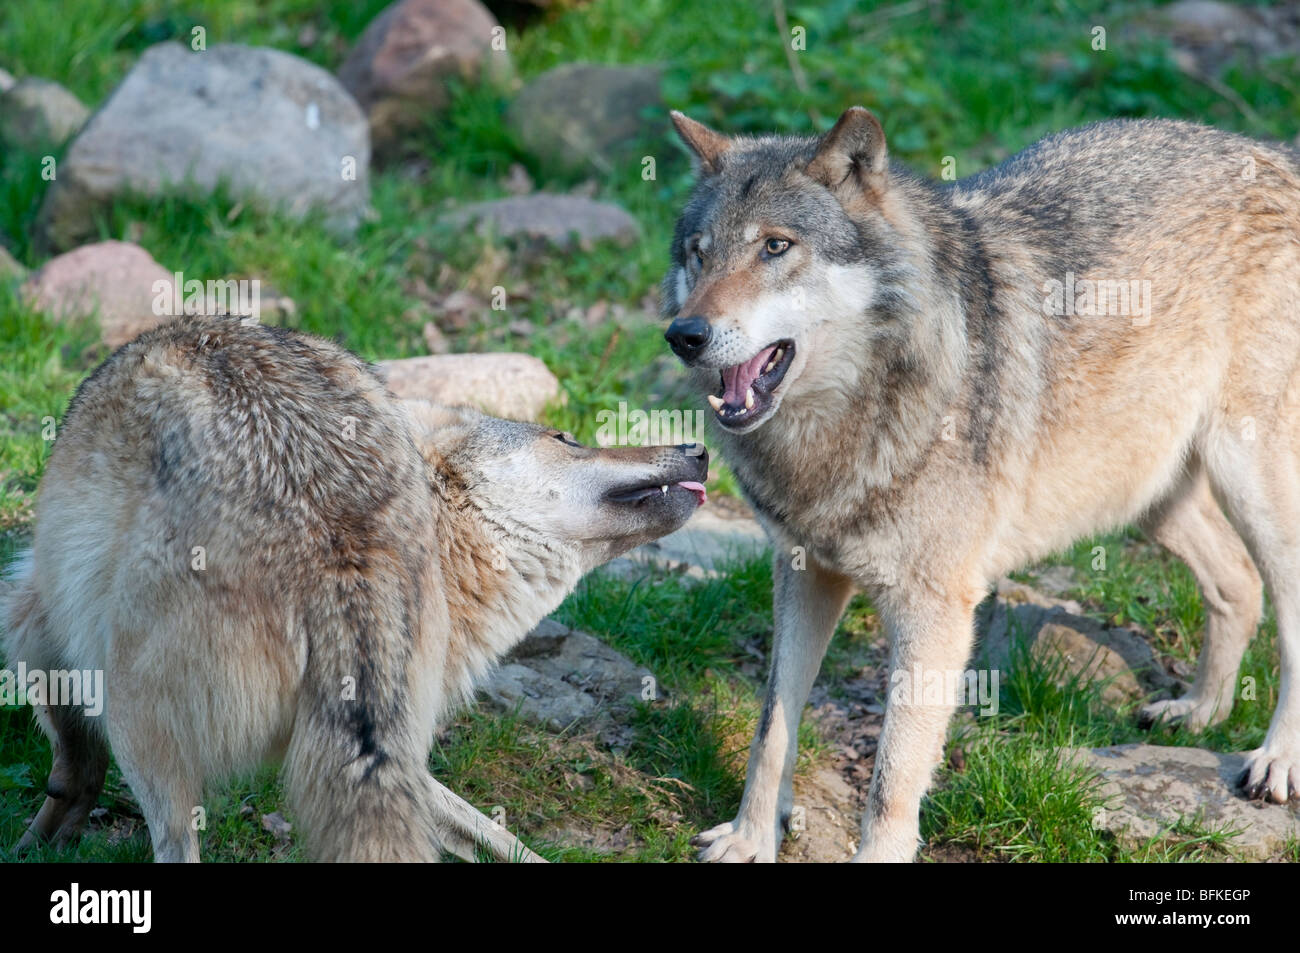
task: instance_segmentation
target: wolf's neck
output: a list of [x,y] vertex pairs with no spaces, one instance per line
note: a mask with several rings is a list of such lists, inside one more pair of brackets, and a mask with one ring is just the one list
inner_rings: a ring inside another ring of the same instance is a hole
[[891,196],[890,221],[897,235],[896,258],[866,266],[879,268],[880,291],[872,311],[831,322],[797,383],[797,392],[786,399],[774,418],[749,435],[721,434],[725,454],[754,503],[779,521],[809,530],[813,523],[826,524],[825,501],[833,497],[841,512],[868,507],[922,465],[936,449],[968,453],[979,461],[986,452],[998,400],[990,371],[998,325],[989,305],[991,272],[977,235],[932,184],[902,179]]
[[489,511],[463,492],[442,489],[437,530],[442,579],[450,618],[451,638],[443,680],[448,704],[464,704],[471,700],[476,685],[496,661],[518,643],[535,625],[556,608],[582,576],[576,555],[556,546],[555,542]]

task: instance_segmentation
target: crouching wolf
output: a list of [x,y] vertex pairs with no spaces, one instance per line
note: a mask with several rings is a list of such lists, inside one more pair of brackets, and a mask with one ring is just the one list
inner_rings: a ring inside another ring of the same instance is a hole
[[535,854],[429,775],[426,762],[437,723],[470,698],[474,683],[594,566],[680,526],[702,500],[708,456],[699,445],[595,450],[546,427],[498,420],[471,410],[396,401],[364,363],[330,343],[280,329],[185,319],[145,334],[117,351],[84,382],[69,407],[40,488],[33,549],[20,561],[6,605],[6,659],[29,669],[103,671],[106,705],[98,719],[68,705],[35,706],[55,752],[46,801],[21,844],[70,838],[80,830],[103,784],[110,746],[147,820],[157,861],[196,861],[199,844],[192,820],[206,781],[276,759],[284,762],[287,793],[309,857],[320,860],[436,861],[444,851],[472,860],[478,848],[500,858],[536,860]]
[[[698,184],[677,225],[663,297],[670,345],[693,371],[714,410],[721,448],[775,547],[775,629],[770,677],[738,817],[699,836],[704,861],[774,861],[791,806],[797,723],[829,640],[853,590],[865,589],[887,625],[893,672],[959,673],[973,648],[973,610],[994,578],[1088,535],[1135,520],[1189,565],[1203,592],[1209,627],[1195,687],[1184,697],[1147,706],[1145,717],[1181,718],[1195,730],[1228,716],[1240,660],[1261,616],[1261,574],[1277,613],[1282,689],[1263,746],[1249,753],[1243,783],[1249,795],[1283,803],[1300,789],[1300,166],[1297,156],[1239,136],[1172,120],[1106,122],[1052,136],[986,172],[947,185],[924,181],[890,164],[880,122],[854,107],[820,138],[727,138],[677,113],[672,118],[698,164]],[[918,849],[918,807],[942,750],[955,697],[938,704],[890,700],[876,759],[856,860],[905,861]]]

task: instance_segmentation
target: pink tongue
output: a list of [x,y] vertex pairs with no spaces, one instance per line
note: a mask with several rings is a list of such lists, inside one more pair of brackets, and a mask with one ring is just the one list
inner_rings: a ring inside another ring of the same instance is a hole
[[699,505],[703,505],[707,499],[706,487],[701,483],[693,481],[683,481],[676,484],[695,493]]
[[768,347],[748,362],[722,370],[724,386],[723,401],[729,405],[743,407],[745,403],[746,394],[753,382],[757,379],[775,351],[775,347]]

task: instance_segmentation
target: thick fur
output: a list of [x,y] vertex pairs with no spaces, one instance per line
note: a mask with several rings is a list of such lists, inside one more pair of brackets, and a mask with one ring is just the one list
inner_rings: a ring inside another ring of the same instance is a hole
[[[865,110],[853,109],[823,138],[724,139],[678,117],[678,129],[698,157],[699,183],[678,224],[663,295],[666,316],[703,316],[713,331],[707,347],[690,360],[702,391],[716,392],[720,369],[747,360],[776,340],[792,340],[796,354],[764,417],[734,427],[716,419],[721,449],[772,538],[776,555],[775,633],[771,676],[739,816],[700,836],[705,860],[774,860],[789,809],[798,720],[827,643],[851,591],[866,589],[888,625],[895,670],[962,670],[972,649],[972,611],[996,577],[1094,533],[1137,520],[1190,564],[1205,595],[1209,631],[1197,685],[1187,698],[1148,706],[1146,717],[1182,717],[1198,727],[1228,715],[1241,655],[1259,620],[1262,575],[1277,611],[1283,682],[1265,744],[1248,754],[1247,792],[1280,803],[1300,790],[1300,169],[1294,155],[1217,129],[1163,120],[1106,122],[1052,136],[988,171],[947,185],[916,178],[888,162],[880,126]],[[918,807],[942,749],[952,705],[889,705],[856,859],[906,861],[918,848]],[[1047,314],[1049,284],[1074,279],[1150,282],[1146,314]],[[771,234],[792,241],[786,254],[765,259],[762,242]],[[808,555],[808,570],[792,569],[795,548]]]
[[38,717],[55,744],[48,798],[23,843],[74,837],[101,790],[110,745],[146,816],[157,860],[198,860],[198,839],[192,820],[207,781],[269,761],[284,761],[288,798],[308,856],[318,860],[435,861],[446,851],[471,860],[479,849],[503,859],[536,860],[522,844],[428,775],[426,763],[436,725],[468,698],[488,667],[560,601],[584,572],[620,552],[678,527],[696,507],[694,494],[677,486],[634,507],[605,500],[611,488],[701,479],[708,462],[701,448],[589,449],[543,427],[497,420],[475,411],[396,401],[364,363],[328,342],[279,329],[185,319],[148,333],[117,351],[80,387],[61,426],[40,490],[33,550],[18,562],[5,608],[7,662],[38,669],[103,669],[107,701],[100,718],[70,707],[38,706]]

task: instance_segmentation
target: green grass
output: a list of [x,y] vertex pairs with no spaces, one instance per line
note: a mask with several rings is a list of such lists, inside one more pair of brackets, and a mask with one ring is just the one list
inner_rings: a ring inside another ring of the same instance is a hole
[[[960,176],[978,171],[1049,132],[1100,118],[1151,115],[1191,118],[1265,138],[1292,139],[1300,125],[1295,62],[1230,63],[1222,76],[1231,97],[1181,73],[1164,44],[1139,28],[1141,5],[1124,1],[1107,7],[1108,50],[1091,50],[1092,7],[1056,0],[1025,10],[992,1],[892,4],[843,0],[788,6],[789,25],[807,30],[796,77],[770,7],[745,0],[721,0],[705,9],[684,0],[595,0],[572,9],[569,3],[508,29],[511,59],[522,80],[567,61],[659,64],[667,103],[730,132],[818,132],[855,102],[881,114],[894,157],[932,176],[950,156]],[[639,160],[593,176],[596,195],[627,207],[641,224],[642,240],[628,249],[604,246],[558,255],[515,249],[443,226],[443,214],[456,202],[501,196],[511,163],[523,163],[544,189],[568,189],[576,179],[552,177],[514,142],[503,120],[508,92],[467,86],[409,147],[403,161],[372,170],[373,215],[352,239],[257,212],[225,197],[119,200],[99,221],[100,236],[136,240],[166,268],[206,277],[257,277],[297,303],[290,324],[338,340],[370,360],[424,353],[422,330],[442,296],[461,289],[486,300],[497,285],[508,292],[505,311],[485,311],[449,337],[454,350],[514,349],[536,354],[559,376],[564,397],[548,411],[549,422],[591,442],[600,412],[630,406],[693,407],[662,344],[660,324],[641,305],[662,274],[674,217],[689,187],[689,164],[662,116],[647,116],[646,148],[658,166],[655,180],[642,180]],[[594,575],[559,610],[561,620],[593,632],[657,674],[663,693],[628,716],[628,745],[615,753],[576,733],[556,738],[509,716],[468,711],[442,735],[431,757],[432,768],[484,811],[496,806],[551,859],[685,860],[691,833],[732,815],[740,795],[746,750],[757,714],[757,679],[742,671],[746,642],[770,638],[771,571],[760,562],[738,564],[720,578],[698,582],[660,575],[637,581]],[[1277,696],[1275,623],[1269,617],[1248,651],[1242,674],[1255,680],[1255,700],[1240,701],[1226,723],[1194,736],[1175,726],[1139,732],[1131,713],[1098,703],[1095,687],[1065,683],[1026,661],[1003,686],[1001,713],[971,728],[964,771],[943,770],[922,814],[927,842],[991,860],[1212,860],[1230,849],[1230,836],[1188,825],[1137,851],[1120,848],[1091,827],[1095,798],[1087,779],[1056,761],[1055,748],[1139,740],[1241,751],[1259,744]],[[0,65],[14,73],[57,79],[93,107],[102,101],[148,45],[204,29],[207,42],[277,46],[333,70],[386,0],[19,0],[0,22]],[[12,287],[0,286],[0,564],[30,535],[31,503],[48,451],[47,418],[58,420],[78,382],[104,354],[88,324],[60,325],[22,305]],[[1081,543],[1060,558],[1080,571],[1077,597],[1097,618],[1146,628],[1163,656],[1194,660],[1204,619],[1194,582],[1183,566],[1126,532]],[[257,817],[284,808],[273,773],[263,772],[212,794],[202,849],[209,860],[293,860],[298,853],[261,828]],[[50,751],[26,712],[0,708],[0,850],[12,843],[39,802]],[[0,154],[0,240],[29,268],[44,261],[33,228],[46,187],[40,154],[9,149]],[[831,691],[884,653],[879,622],[867,600],[857,599],[843,621],[822,674]],[[67,850],[42,852],[37,859],[142,860],[150,854],[141,830],[118,841],[132,804],[114,768],[103,803],[115,822]],[[547,838],[561,828],[606,831],[621,848],[577,847]],[[603,304],[622,306],[626,317],[591,325],[570,316]],[[826,746],[806,723],[801,768],[824,761]],[[735,480],[720,465],[710,490],[735,493]],[[1092,568],[1096,545],[1106,550],[1105,570]]]

